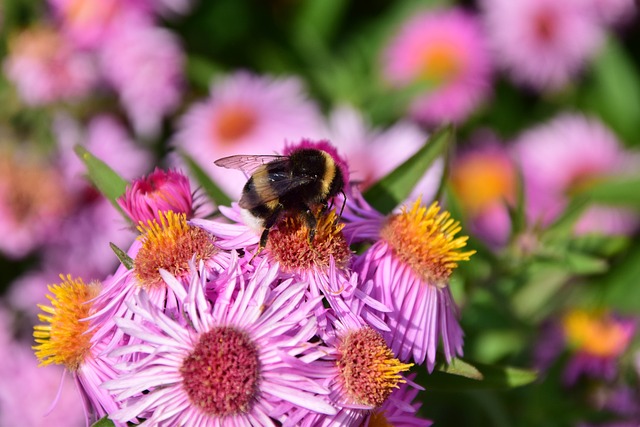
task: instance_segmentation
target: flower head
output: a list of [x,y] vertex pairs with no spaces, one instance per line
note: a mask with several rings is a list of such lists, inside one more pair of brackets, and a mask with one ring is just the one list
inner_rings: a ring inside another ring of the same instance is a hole
[[553,0],[484,0],[482,5],[487,31],[495,53],[495,60],[507,70],[515,81],[537,89],[556,90],[570,82],[595,53],[603,37],[602,29],[584,4],[584,0],[569,0],[560,2]]
[[[406,361],[412,357],[418,365],[426,360],[428,369],[433,370],[439,337],[442,337],[444,354],[448,361],[457,354],[462,354],[462,331],[457,320],[458,315],[456,306],[448,286],[449,277],[459,261],[467,260],[475,251],[459,251],[466,245],[467,237],[454,237],[460,230],[459,223],[450,218],[449,212],[440,212],[440,208],[435,202],[428,208],[421,206],[418,199],[410,209],[403,208],[402,212],[378,221],[379,239],[355,262],[354,269],[366,280],[373,280],[374,286],[372,297],[391,309],[382,316],[391,331],[384,334],[391,348],[400,360]],[[370,223],[376,219],[367,219]]]
[[103,348],[102,343],[92,341],[93,336],[90,330],[90,324],[87,318],[95,309],[93,301],[102,287],[98,284],[86,284],[80,279],[74,279],[70,276],[61,276],[62,282],[48,287],[52,295],[46,296],[51,302],[51,306],[39,305],[44,313],[38,316],[43,324],[34,326],[34,336],[36,344],[33,348],[41,366],[52,364],[62,365],[73,374],[84,402],[88,407],[86,411],[94,421],[116,409],[117,406],[109,394],[100,388],[103,381],[114,377],[114,370],[101,354]]
[[[139,416],[146,418],[146,422],[176,425],[213,426],[222,422],[255,426],[274,425],[270,417],[276,406],[282,411],[282,404],[311,414],[320,413],[331,414],[336,412],[315,393],[326,393],[321,386],[304,375],[313,368],[294,357],[307,349],[307,341],[314,333],[315,323],[309,315],[318,301],[301,302],[303,284],[286,281],[271,289],[277,270],[262,263],[251,277],[245,277],[240,269],[213,308],[204,296],[207,274],[202,263],[197,271],[192,263],[188,290],[174,277],[163,271],[162,277],[178,296],[182,309],[178,318],[171,318],[150,302],[145,292],[138,294],[130,308],[145,321],[118,320],[120,327],[143,344],[125,346],[117,350],[117,354],[138,353],[142,359],[122,366],[123,376],[104,385],[122,401],[123,409],[113,414],[114,419],[122,422],[135,420]],[[167,406],[175,409],[167,412]]]
[[[638,160],[624,152],[616,136],[598,120],[580,115],[567,113],[557,117],[546,123],[525,131],[515,142],[513,149],[516,160],[522,171],[526,198],[526,213],[530,222],[545,225],[549,224],[562,212],[572,195],[577,194],[599,180],[627,174],[638,166]],[[637,216],[623,209],[596,205],[585,212],[574,228],[577,233],[596,232],[608,234],[628,233],[634,230],[638,223]]]
[[425,11],[414,16],[404,24],[398,34],[390,43],[384,54],[384,77],[396,86],[407,86],[411,84],[422,83],[429,86],[429,90],[415,99],[411,107],[411,115],[421,121],[437,124],[446,121],[460,122],[465,120],[481,102],[488,97],[490,90],[491,65],[488,51],[480,25],[474,16],[460,9],[455,9]]
[[185,214],[188,219],[193,215],[193,200],[188,177],[177,171],[166,171],[156,168],[152,173],[135,181],[127,189],[125,195],[118,199],[118,203],[135,223],[146,223],[151,220],[161,221],[159,212],[166,212],[171,211]]
[[317,107],[307,99],[300,81],[294,78],[275,78],[253,75],[246,72],[239,72],[211,85],[209,98],[192,106],[182,118],[174,145],[199,162],[202,168],[207,172],[232,196],[239,196],[245,181],[239,173],[236,179],[230,179],[227,171],[214,165],[212,161],[200,162],[200,159],[211,159],[238,154],[271,154],[287,140],[298,140],[303,137],[315,137],[320,131],[322,121]]
[[76,50],[57,32],[52,28],[40,26],[24,30],[9,41],[9,51],[8,56],[4,63],[4,70],[10,81],[16,85],[19,95],[28,105],[42,105],[62,100],[74,100],[86,94],[96,81],[96,70],[87,55]]

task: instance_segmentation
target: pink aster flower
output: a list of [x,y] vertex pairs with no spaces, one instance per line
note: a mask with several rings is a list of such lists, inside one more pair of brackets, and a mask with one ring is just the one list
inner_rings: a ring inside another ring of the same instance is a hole
[[61,222],[70,209],[71,196],[65,187],[60,171],[34,153],[0,146],[0,236],[0,252],[11,258],[18,259],[23,257],[56,236]]
[[115,410],[119,407],[109,393],[101,387],[103,382],[115,377],[115,371],[110,360],[104,357],[104,342],[92,341],[90,325],[86,318],[96,309],[94,299],[102,285],[98,283],[85,284],[83,280],[61,275],[62,283],[49,286],[51,306],[39,305],[43,312],[39,315],[40,325],[34,326],[34,336],[36,344],[33,348],[41,366],[52,364],[62,365],[74,378],[84,406],[88,422],[92,423]]
[[574,385],[582,375],[613,381],[618,371],[618,362],[620,358],[628,348],[635,334],[637,325],[634,319],[618,316],[608,312],[573,309],[565,314],[559,322],[547,326],[541,336],[541,340],[536,351],[536,362],[540,368],[547,369],[560,354],[566,349],[570,350],[571,355],[563,374],[563,380],[566,385]]
[[451,183],[454,191],[468,219],[471,232],[479,237],[492,247],[499,248],[506,243],[510,233],[511,221],[508,210],[508,205],[515,203],[518,176],[515,165],[509,153],[501,143],[492,139],[483,137],[478,143],[461,152],[454,160],[451,169]]
[[104,0],[100,1],[84,0],[48,0],[55,16],[60,23],[63,30],[74,43],[83,48],[96,48],[107,39],[117,33],[126,22],[131,21],[149,20],[150,16],[150,8],[147,0]]
[[315,333],[315,322],[310,315],[319,300],[302,301],[304,284],[288,281],[271,288],[276,271],[259,266],[252,277],[243,278],[241,274],[237,275],[238,284],[229,286],[213,307],[204,296],[207,274],[202,265],[197,271],[193,265],[188,291],[177,279],[163,271],[162,276],[178,297],[183,308],[178,318],[170,318],[149,300],[145,292],[138,294],[130,307],[136,314],[136,320],[117,319],[119,327],[142,344],[122,347],[116,351],[117,355],[137,354],[138,360],[120,366],[123,372],[120,378],[104,383],[105,387],[115,393],[123,408],[112,414],[113,419],[123,422],[142,417],[150,424],[213,426],[228,423],[233,425],[268,426],[276,424],[270,417],[274,407],[284,405],[313,414],[318,413],[332,414],[336,411],[320,397],[328,392],[308,375],[313,368],[295,357],[309,348],[307,341]]
[[368,414],[363,422],[362,427],[370,427],[390,425],[394,427],[429,427],[433,422],[418,417],[417,413],[422,404],[420,401],[414,402],[419,392],[419,390],[413,382],[417,374],[411,374],[406,376],[407,382],[400,384],[398,388],[394,390],[382,406],[374,411]]
[[[639,163],[638,158],[625,153],[615,135],[597,119],[575,114],[563,114],[548,122],[527,131],[518,137],[513,148],[517,162],[522,170],[527,204],[526,208],[528,219],[533,223],[539,222],[546,225],[553,221],[565,208],[570,196],[588,188],[591,183],[610,177],[623,176],[637,169]],[[632,232],[638,224],[638,217],[631,212],[620,208],[595,206],[586,211],[575,226],[575,233],[598,232],[608,234],[623,234]]]
[[238,154],[273,154],[286,141],[296,141],[304,137],[313,137],[319,133],[322,126],[322,118],[315,104],[308,100],[300,81],[295,78],[275,78],[253,75],[246,72],[238,72],[212,84],[209,98],[192,106],[183,117],[179,125],[179,129],[173,144],[199,163],[202,168],[215,179],[218,184],[234,198],[239,196],[246,180],[240,173],[235,177],[230,177],[227,171],[214,165],[213,161],[221,157]]
[[410,108],[411,114],[416,119],[432,124],[436,124],[447,121],[462,122],[489,96],[491,88],[491,63],[483,31],[475,16],[458,8],[424,11],[413,16],[406,22],[389,44],[383,55],[383,73],[385,78],[394,85],[402,87],[418,84],[429,85],[429,91],[415,98]]
[[557,90],[569,83],[596,52],[603,38],[603,31],[582,0],[557,1],[553,0],[483,0],[482,4],[487,31],[495,53],[495,60],[505,69],[516,82],[541,90]]
[[177,213],[184,213],[189,219],[193,214],[193,199],[188,178],[180,172],[171,170],[167,171],[156,168],[151,174],[136,180],[128,187],[124,195],[117,202],[135,223],[144,222],[153,219],[160,220],[158,212],[173,211]]
[[582,0],[585,4],[585,6],[591,10],[595,17],[595,19],[604,24],[614,26],[627,24],[632,21],[637,17],[638,9],[636,2],[633,0]]
[[[467,237],[454,237],[460,230],[459,223],[451,219],[448,212],[441,212],[436,201],[428,208],[421,206],[419,198],[411,208],[403,208],[400,213],[385,217],[372,209],[358,208],[355,215],[351,212],[343,218],[349,223],[345,232],[349,239],[357,230],[363,239],[368,238],[376,242],[354,263],[354,270],[365,280],[373,280],[374,286],[372,297],[392,310],[381,315],[391,331],[384,335],[394,353],[402,361],[414,360],[418,365],[427,362],[427,368],[430,372],[435,365],[436,351],[440,339],[447,362],[462,353],[463,333],[458,321],[458,310],[448,286],[448,280],[458,261],[468,260],[474,251],[459,252],[466,244]],[[357,215],[365,213],[361,222]]]
[[97,80],[97,73],[94,65],[86,54],[76,50],[57,32],[51,28],[41,26],[24,30],[9,41],[8,55],[4,62],[3,67],[6,76],[16,87],[21,98],[29,105],[42,105],[62,100],[66,101],[75,100],[87,94]]
[[[359,111],[351,107],[344,105],[334,109],[329,118],[329,140],[349,161],[349,167],[350,171],[349,180],[357,184],[360,189],[365,189],[386,175],[414,154],[427,140],[427,135],[417,124],[407,121],[401,121],[386,129],[379,129],[371,128]],[[438,159],[414,188],[409,198],[415,198],[419,194],[423,194],[427,198],[435,197],[444,168],[444,163]]]
[[154,136],[159,130],[162,118],[176,108],[181,98],[183,78],[182,71],[184,60],[182,49],[175,35],[168,30],[142,23],[124,25],[105,42],[100,51],[101,69],[106,79],[115,89],[137,133],[144,136]]

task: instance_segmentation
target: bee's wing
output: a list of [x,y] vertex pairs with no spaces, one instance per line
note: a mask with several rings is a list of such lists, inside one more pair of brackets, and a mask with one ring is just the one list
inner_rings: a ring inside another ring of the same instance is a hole
[[220,158],[213,163],[221,167],[240,170],[244,172],[247,177],[251,176],[257,169],[266,164],[274,162],[283,162],[288,160],[288,156],[272,155],[234,155],[228,157]]
[[312,177],[304,176],[293,176],[287,171],[271,171],[268,175],[268,180],[254,180],[253,184],[256,194],[260,194],[261,198],[256,198],[244,192],[239,202],[240,207],[247,209],[251,209],[266,203],[277,199],[295,189],[301,186],[309,183],[313,181]]

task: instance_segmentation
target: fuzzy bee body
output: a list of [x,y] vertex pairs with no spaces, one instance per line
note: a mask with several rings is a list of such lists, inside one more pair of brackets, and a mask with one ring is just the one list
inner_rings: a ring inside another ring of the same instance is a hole
[[269,230],[273,227],[285,212],[302,215],[309,229],[309,241],[312,242],[315,235],[316,219],[313,209],[319,205],[326,206],[330,199],[343,191],[345,181],[340,168],[332,156],[327,151],[311,148],[301,148],[291,152],[289,156],[258,156],[242,155],[226,157],[218,160],[214,164],[223,167],[242,170],[250,176],[243,189],[239,205],[261,221],[263,229],[260,241],[260,248],[264,248],[267,242]]

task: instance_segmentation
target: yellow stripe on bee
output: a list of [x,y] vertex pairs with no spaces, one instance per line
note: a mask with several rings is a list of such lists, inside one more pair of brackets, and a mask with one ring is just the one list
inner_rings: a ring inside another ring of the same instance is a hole
[[331,184],[335,178],[336,170],[336,164],[334,160],[331,155],[324,151],[322,151],[322,155],[324,156],[325,160],[325,171],[321,182],[322,186],[322,195],[325,196],[329,193]]
[[257,194],[260,199],[264,200],[277,199],[278,195],[273,189],[270,183],[269,173],[266,167],[260,167],[252,176],[253,180],[253,184]]
[[273,200],[272,200],[266,203],[265,204],[265,205],[269,210],[274,211],[275,211],[279,204],[279,200],[277,199]]

